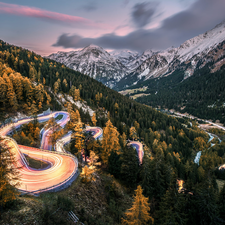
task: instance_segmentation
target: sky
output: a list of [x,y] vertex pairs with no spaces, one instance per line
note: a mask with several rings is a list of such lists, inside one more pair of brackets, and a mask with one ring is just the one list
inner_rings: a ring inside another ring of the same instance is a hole
[[71,51],[83,48],[90,44],[98,45],[109,51],[127,49],[141,53],[147,49],[158,50],[163,50],[173,46],[177,47],[187,40],[211,29],[221,22],[225,20],[225,0],[150,0],[146,1],[138,0],[55,0],[8,0],[0,1],[0,39],[11,44],[25,48],[44,56],[60,51]]

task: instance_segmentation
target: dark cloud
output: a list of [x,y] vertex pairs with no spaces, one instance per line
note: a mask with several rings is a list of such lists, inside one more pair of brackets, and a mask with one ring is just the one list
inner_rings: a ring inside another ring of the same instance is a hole
[[149,49],[153,49],[158,50],[167,48],[173,46],[178,46],[187,40],[193,37],[211,29],[216,25],[221,22],[225,19],[225,15],[224,11],[225,7],[225,0],[198,0],[188,9],[172,16],[164,20],[161,27],[157,29],[138,29],[124,36],[119,36],[113,33],[103,35],[97,38],[85,38],[78,35],[72,35],[64,34],[59,37],[57,42],[52,46],[61,46],[65,48],[81,48],[86,46],[92,43],[104,47],[102,48],[119,49],[128,49],[135,50],[140,52]]
[[166,48],[170,43],[165,35],[161,35],[160,32],[152,32],[147,30],[141,29],[140,29],[133,32],[132,32],[125,36],[120,36],[113,34],[115,33],[106,34],[98,38],[85,38],[78,35],[75,35],[63,34],[59,37],[57,41],[53,46],[57,47],[61,46],[65,48],[81,48],[86,46],[90,44],[94,44],[100,46],[104,48],[119,49],[129,49],[139,51],[141,52],[149,48],[159,49],[162,48]]
[[176,14],[171,17],[164,20],[163,24],[161,28],[162,29],[166,29],[164,30],[180,33],[189,33],[192,35],[196,35],[204,32],[212,28],[217,24],[221,22],[225,19],[225,15],[224,11],[225,7],[225,1],[223,0],[199,0],[192,4],[192,6],[188,9],[186,10]]
[[85,9],[83,10],[90,12],[88,11],[92,11],[97,10],[97,4],[93,2],[89,3],[83,6],[82,9]]
[[134,23],[137,27],[143,27],[148,24],[151,20],[156,11],[156,9],[158,5],[156,2],[142,2],[144,3],[139,3],[135,5],[134,4],[133,10],[131,16],[132,14],[132,19]]
[[190,8],[186,10],[176,14],[164,20],[160,29],[165,35],[169,34],[172,36],[171,43],[175,42],[173,45],[177,46],[181,44],[185,41],[189,39],[205,32],[213,28],[225,19],[225,15],[224,11],[225,7],[225,0],[198,0],[192,4]]

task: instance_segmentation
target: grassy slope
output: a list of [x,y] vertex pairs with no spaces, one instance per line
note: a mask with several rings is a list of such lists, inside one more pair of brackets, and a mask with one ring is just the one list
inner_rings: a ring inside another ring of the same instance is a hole
[[[53,224],[60,224],[60,218],[63,218],[67,220],[68,213],[66,210],[58,209],[60,207],[57,203],[58,196],[69,199],[73,203],[74,207],[73,211],[81,221],[86,224],[120,224],[120,220],[123,212],[127,209],[131,207],[132,198],[127,194],[125,189],[114,178],[103,173],[97,172],[96,175],[96,181],[86,184],[81,182],[80,176],[69,188],[57,193],[45,193],[40,195],[40,197],[24,196],[19,197],[13,208],[8,211],[3,212],[0,224],[4,225],[19,224],[27,225],[38,224],[44,224],[48,220],[44,216],[46,212],[46,207],[47,207],[50,215],[53,219],[52,220]],[[58,217],[58,223],[56,222]],[[57,209],[59,210],[55,213]]]
[[31,158],[27,155],[25,155],[26,159],[28,162],[30,167],[36,169],[42,169],[46,168],[49,164],[43,161],[37,160],[33,158]]

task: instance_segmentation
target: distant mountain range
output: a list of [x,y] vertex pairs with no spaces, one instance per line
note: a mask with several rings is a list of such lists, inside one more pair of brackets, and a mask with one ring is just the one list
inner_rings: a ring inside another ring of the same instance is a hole
[[225,53],[222,49],[218,49],[217,46],[225,40],[225,21],[224,21],[211,30],[184,42],[183,44],[176,48],[170,48],[163,51],[157,51],[147,50],[140,55],[138,52],[133,52],[128,50],[116,51],[109,53],[99,46],[90,45],[79,51],[64,52],[60,52],[49,55],[48,58],[58,61],[75,70],[88,75],[110,87],[117,90],[122,90],[137,84],[141,84],[145,81],[153,78],[157,78],[171,75],[174,71],[182,69],[184,72],[184,80],[191,76],[197,68],[201,68],[210,61],[215,62],[212,66],[212,71],[216,71],[225,63],[224,59],[219,60]]
[[[58,62],[62,63],[68,67],[74,70],[78,71],[91,77],[103,83],[107,86],[111,87],[115,86],[117,82],[118,82],[126,75],[128,70],[126,66],[122,63],[117,54],[113,55],[110,54],[102,48],[98,46],[94,45],[90,45],[79,51],[64,52],[60,52],[53,54],[47,57]],[[136,57],[132,55],[132,58]],[[127,56],[126,59],[130,57]]]

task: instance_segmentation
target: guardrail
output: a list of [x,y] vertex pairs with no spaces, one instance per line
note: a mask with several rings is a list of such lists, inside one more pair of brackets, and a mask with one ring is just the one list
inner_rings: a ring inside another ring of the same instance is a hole
[[71,154],[72,153],[61,152],[46,150],[42,149],[37,149],[41,151],[60,155],[64,155],[69,157],[72,158],[76,165],[76,170],[74,170],[70,177],[56,185],[54,185],[50,187],[37,190],[33,191],[26,191],[19,189],[17,189],[23,193],[20,195],[29,194],[33,194],[37,196],[38,195],[41,193],[46,192],[56,192],[61,190],[65,188],[70,186],[74,180],[78,177],[79,173],[78,166],[78,161],[77,157]]

